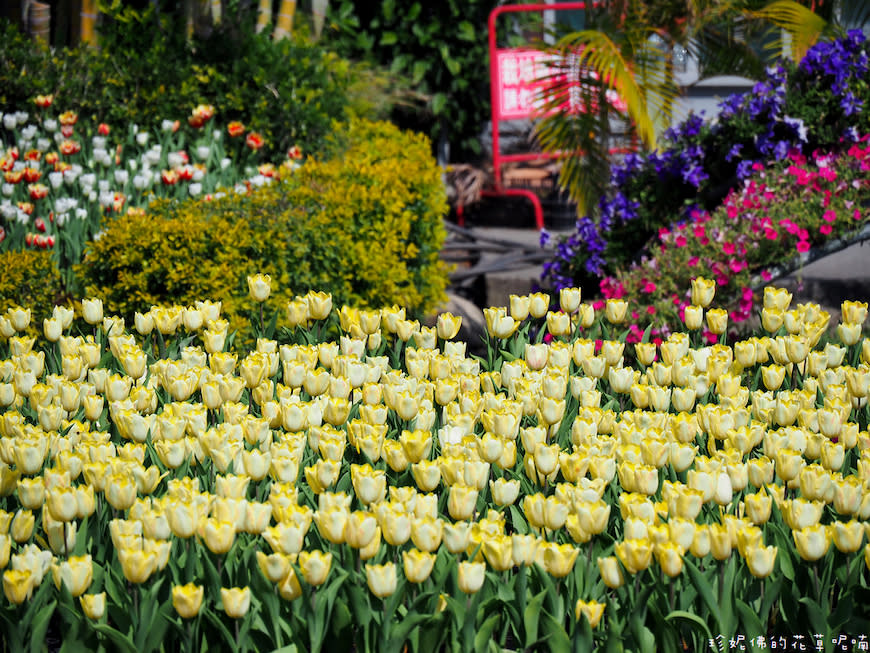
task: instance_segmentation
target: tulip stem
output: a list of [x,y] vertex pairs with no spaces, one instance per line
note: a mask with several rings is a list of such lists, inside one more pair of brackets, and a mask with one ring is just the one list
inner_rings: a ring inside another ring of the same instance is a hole
[[821,601],[819,576],[818,569],[818,562],[814,561],[812,566],[813,572],[813,581],[814,589],[817,600]]

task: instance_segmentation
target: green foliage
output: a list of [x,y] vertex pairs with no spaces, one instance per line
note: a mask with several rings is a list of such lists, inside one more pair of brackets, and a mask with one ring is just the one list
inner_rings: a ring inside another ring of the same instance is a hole
[[128,316],[157,304],[187,304],[203,297],[224,301],[224,312],[233,327],[240,327],[253,305],[247,297],[246,276],[259,272],[272,275],[273,289],[267,308],[281,310],[292,296],[316,289],[332,293],[337,304],[377,307],[397,303],[419,313],[430,311],[443,299],[447,272],[437,257],[445,235],[441,220],[447,206],[439,169],[433,161],[425,137],[404,133],[389,124],[358,121],[339,131],[332,140],[333,158],[322,161],[312,160],[277,183],[240,194],[230,193],[212,201],[158,202],[143,216],[127,215],[110,222],[99,240],[90,244],[78,272],[89,295],[102,298],[109,310]]
[[408,77],[413,87],[427,98],[425,107],[416,109],[413,116],[404,115],[404,122],[412,119],[435,140],[444,135],[456,150],[459,157],[479,154],[478,134],[489,113],[487,30],[488,14],[498,3],[493,0],[447,0],[443,2],[427,3],[414,0],[393,0],[377,3],[360,3],[345,0],[330,4],[327,29],[323,38],[345,56],[362,59],[373,59],[396,74]]
[[265,137],[265,156],[283,155],[292,145],[298,145],[306,152],[316,152],[335,120],[352,115],[369,116],[377,103],[367,96],[354,103],[360,79],[365,79],[371,92],[385,100],[378,92],[385,81],[315,44],[291,37],[277,42],[229,21],[206,37],[186,40],[181,21],[157,20],[147,12],[128,14],[101,27],[101,49],[83,47],[51,53],[46,47],[31,43],[9,24],[0,33],[0,59],[7,64],[0,69],[0,111],[22,110],[38,94],[55,94],[55,105],[78,112],[80,117],[125,129],[132,122],[151,127],[165,119],[184,120],[198,103],[214,105],[223,122],[238,120]]
[[4,270],[0,278],[0,313],[5,313],[6,309],[13,306],[29,307],[32,311],[32,323],[41,326],[43,318],[50,317],[55,305],[64,302],[61,277],[49,251],[26,250],[0,252],[0,269]]

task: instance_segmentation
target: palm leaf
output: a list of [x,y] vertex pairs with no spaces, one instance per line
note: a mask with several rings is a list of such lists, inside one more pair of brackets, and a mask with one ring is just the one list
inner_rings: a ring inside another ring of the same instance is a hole
[[647,109],[647,95],[638,82],[630,65],[615,42],[605,33],[595,30],[584,30],[565,37],[559,44],[560,49],[576,53],[581,70],[585,68],[595,72],[607,87],[617,92],[626,105],[626,110],[640,137],[647,146],[653,147],[656,139],[654,126]]
[[[827,26],[827,22],[823,18],[807,8],[791,0],[775,0],[759,10],[748,11],[744,14],[750,18],[767,21],[783,29],[789,36],[791,54],[792,60],[799,61],[824,32]],[[768,47],[772,49],[782,51],[784,44],[783,40],[777,39]]]

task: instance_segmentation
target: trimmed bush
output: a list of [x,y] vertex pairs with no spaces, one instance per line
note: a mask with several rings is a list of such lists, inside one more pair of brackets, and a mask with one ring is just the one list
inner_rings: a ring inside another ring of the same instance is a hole
[[441,220],[448,207],[440,173],[424,136],[401,132],[389,124],[357,121],[340,130],[329,145],[334,156],[326,161],[311,160],[294,172],[265,187],[226,194],[211,201],[159,202],[144,215],[124,215],[109,223],[99,239],[89,245],[78,273],[88,294],[104,299],[107,309],[129,316],[154,304],[186,304],[204,296],[224,300],[224,315],[237,327],[252,306],[247,297],[246,276],[259,272],[271,274],[274,283],[269,308],[282,308],[288,300],[311,289],[331,292],[337,302],[363,307],[397,303],[420,315],[434,309],[444,298],[447,270],[438,257],[445,233]]
[[24,250],[26,251],[8,251],[0,253],[0,268],[3,272],[0,276],[0,314],[4,314],[7,309],[13,306],[29,307],[32,311],[31,324],[38,325],[41,331],[42,319],[51,316],[54,305],[64,302],[61,277],[49,251]]

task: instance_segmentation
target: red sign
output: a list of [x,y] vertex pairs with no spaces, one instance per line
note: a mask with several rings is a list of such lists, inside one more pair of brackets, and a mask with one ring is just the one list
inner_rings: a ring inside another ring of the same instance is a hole
[[494,107],[497,118],[507,120],[529,118],[540,109],[540,90],[547,83],[544,79],[557,73],[552,63],[552,55],[538,50],[530,49],[503,49],[496,52],[496,64],[498,88],[496,108]]
[[[541,113],[543,106],[542,90],[547,86],[560,81],[564,82],[566,70],[570,70],[577,79],[560,109],[567,111],[583,111],[586,105],[581,99],[581,76],[570,58],[567,66],[556,61],[550,53],[532,49],[502,49],[496,51],[496,79],[497,85],[495,117],[500,120],[526,119]],[[619,111],[625,111],[625,105],[615,91],[607,89],[606,97],[611,106]],[[598,79],[595,71],[587,73],[589,78]]]

